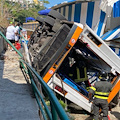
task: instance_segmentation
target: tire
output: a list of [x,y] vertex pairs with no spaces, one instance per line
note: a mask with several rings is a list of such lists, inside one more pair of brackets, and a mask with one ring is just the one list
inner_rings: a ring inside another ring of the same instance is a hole
[[48,16],[47,16],[44,21],[46,23],[53,27],[55,22],[55,21],[52,17]]
[[38,16],[36,19],[36,21],[38,21],[41,25],[44,21],[44,19]]
[[65,17],[55,10],[51,10],[48,15],[49,16],[53,17],[55,20],[56,18],[62,20],[67,20]]

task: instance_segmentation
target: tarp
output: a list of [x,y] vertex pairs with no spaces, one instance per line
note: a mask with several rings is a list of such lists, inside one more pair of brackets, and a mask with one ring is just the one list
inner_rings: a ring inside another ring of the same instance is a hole
[[26,23],[28,20],[36,20],[32,17],[27,17],[26,19]]
[[42,10],[37,13],[41,15],[46,15],[52,10],[50,9],[44,9],[46,10]]

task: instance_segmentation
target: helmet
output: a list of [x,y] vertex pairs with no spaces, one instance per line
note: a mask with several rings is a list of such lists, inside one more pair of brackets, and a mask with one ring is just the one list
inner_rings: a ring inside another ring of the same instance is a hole
[[107,80],[107,73],[103,71],[100,73],[99,79],[103,80]]
[[10,24],[13,24],[13,22],[10,22]]

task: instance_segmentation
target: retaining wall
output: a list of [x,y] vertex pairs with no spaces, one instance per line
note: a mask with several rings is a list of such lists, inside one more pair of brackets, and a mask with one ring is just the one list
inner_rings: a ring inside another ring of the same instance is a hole
[[[7,43],[0,34],[0,55],[5,51],[7,50]],[[2,32],[5,36],[6,32],[6,29],[1,26],[0,27],[0,32]]]

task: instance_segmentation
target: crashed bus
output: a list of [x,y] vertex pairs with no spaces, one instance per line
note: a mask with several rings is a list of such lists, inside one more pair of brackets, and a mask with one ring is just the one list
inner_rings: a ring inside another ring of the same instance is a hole
[[108,100],[109,104],[111,102],[117,104],[116,99],[114,102],[114,98],[116,98],[120,88],[120,59],[118,55],[102,40],[100,36],[95,33],[95,31],[86,24],[84,25],[80,23],[68,21],[65,17],[55,10],[51,10],[48,14],[45,19],[39,17],[35,20],[39,22],[38,26],[33,33],[28,43],[28,49],[30,57],[31,64],[33,68],[34,68],[47,84],[47,85],[57,93],[64,97],[71,102],[81,107],[87,111],[91,113],[92,111],[92,102],[89,102],[88,96],[88,92],[89,88],[97,81],[99,81],[99,72],[103,71],[107,72],[109,79],[113,86],[112,90],[109,96]]

